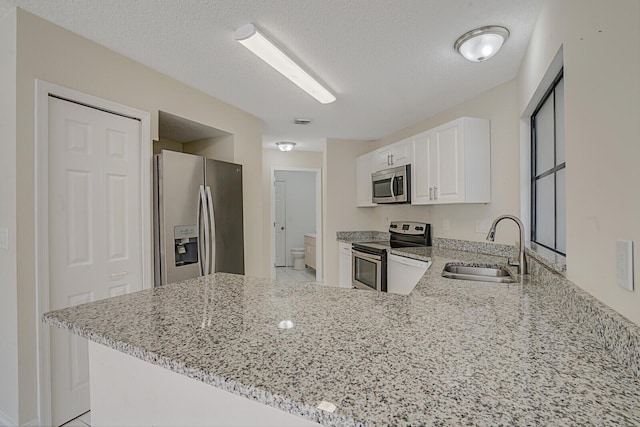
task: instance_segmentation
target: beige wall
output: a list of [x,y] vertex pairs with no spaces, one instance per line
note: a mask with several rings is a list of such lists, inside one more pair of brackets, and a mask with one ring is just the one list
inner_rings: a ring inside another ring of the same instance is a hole
[[372,150],[374,144],[370,141],[362,141],[327,139],[324,160],[324,166],[323,194],[327,195],[323,208],[324,226],[324,233],[325,284],[339,286],[338,262],[339,256],[336,234],[339,231],[373,230],[376,225],[375,219],[371,214],[371,208],[356,208],[356,158],[360,155]]
[[263,258],[263,269],[270,272],[273,266],[274,253],[273,228],[271,214],[272,171],[279,168],[288,169],[296,168],[305,169],[323,169],[323,152],[299,151],[295,150],[288,152],[283,152],[277,149],[263,149],[262,182],[263,205],[265,206],[265,212],[263,220],[263,252],[265,255]]
[[5,418],[17,424],[19,411],[18,390],[18,325],[16,239],[16,138],[16,13],[13,12],[0,21],[0,150],[2,154],[0,158],[0,226],[9,230],[9,250],[0,249],[0,413],[0,418]]
[[[569,279],[635,323],[640,325],[640,295],[637,282],[635,292],[630,292],[616,286],[615,241],[622,240],[640,241],[640,193],[637,189],[640,182],[640,170],[637,165],[640,154],[640,52],[637,45],[640,38],[640,3],[636,0],[619,0],[614,3],[591,0],[547,0],[543,7],[521,69],[519,78],[520,110],[524,111],[531,100],[536,101],[536,88],[545,85],[543,80],[547,69],[561,45],[564,59],[567,197],[567,275]],[[634,271],[640,271],[640,257],[634,257]]]
[[21,262],[17,265],[19,380],[19,420],[21,424],[36,418],[36,337],[34,239],[35,222],[34,207],[34,80],[41,79],[151,113],[151,139],[158,139],[158,110],[166,111],[227,132],[235,136],[234,160],[244,165],[244,212],[245,238],[252,235],[252,241],[245,244],[246,274],[264,276],[262,261],[263,212],[261,189],[262,152],[261,147],[262,122],[257,118],[72,33],[18,9],[17,18],[17,134],[16,143],[17,169],[15,175],[17,194],[17,232],[18,240],[17,255]]
[[184,152],[198,155],[213,159],[230,162],[234,162],[235,152],[234,135],[226,135],[218,137],[189,142],[184,144],[183,149]]
[[[492,221],[501,214],[513,214],[520,217],[519,181],[519,157],[517,100],[516,85],[513,81],[492,89],[469,100],[375,142],[377,146],[383,146],[430,129],[463,116],[488,119],[491,123],[491,204],[458,204],[431,206],[391,205],[381,206],[366,210],[375,216],[376,228],[381,231],[387,231],[390,220],[411,220],[432,223],[432,236],[477,241],[485,241],[486,232],[476,232],[476,220]],[[511,223],[501,223],[496,234],[496,243],[514,244],[519,237],[517,225]],[[446,218],[449,222],[449,231],[443,230],[443,222]]]
[[[567,258],[568,278],[640,326],[640,282],[636,281],[636,291],[632,293],[616,286],[616,265],[615,240],[631,240],[636,242],[636,251],[640,250],[640,190],[640,169],[637,164],[640,159],[640,22],[640,2],[636,0],[617,0],[614,8],[610,3],[594,1],[567,1],[567,18],[564,41],[566,117],[567,205]],[[640,256],[635,255],[634,270],[640,273]]]
[[183,152],[183,144],[179,142],[164,138],[160,138],[153,141],[153,154],[159,154],[163,150],[168,150],[172,151]]
[[[547,72],[554,58],[562,46],[564,36],[565,0],[557,0],[555,1],[544,1],[527,49],[520,68],[517,80],[518,88],[518,111],[521,115],[527,109],[533,109],[535,105],[528,106],[533,99],[540,100],[545,92],[547,87],[552,83],[555,73],[550,73],[547,77]],[[546,76],[547,80],[543,82]]]

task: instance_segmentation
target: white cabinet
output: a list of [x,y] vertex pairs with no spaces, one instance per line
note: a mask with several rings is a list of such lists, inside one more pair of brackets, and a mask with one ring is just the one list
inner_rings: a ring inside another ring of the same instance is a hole
[[412,204],[482,203],[490,203],[490,125],[488,120],[464,117],[417,135],[413,139],[412,200]]
[[315,270],[316,268],[316,238],[305,235],[304,237],[305,249],[305,264]]
[[371,175],[373,171],[374,152],[370,152],[357,158],[356,165],[356,179],[357,183],[356,194],[357,207],[372,207],[377,205],[372,202],[372,184]]
[[352,262],[351,251],[352,245],[348,243],[339,242],[339,287],[350,288],[352,287]]
[[411,138],[409,138],[381,148],[375,151],[374,162],[374,171],[377,171],[394,167],[410,164],[412,155]]

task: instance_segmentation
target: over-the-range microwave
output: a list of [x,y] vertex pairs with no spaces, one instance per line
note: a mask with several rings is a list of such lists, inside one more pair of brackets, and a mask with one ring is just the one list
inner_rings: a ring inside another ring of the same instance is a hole
[[372,174],[372,199],[373,203],[383,204],[404,203],[410,203],[411,199],[410,183],[411,169],[411,165],[405,165],[379,171]]

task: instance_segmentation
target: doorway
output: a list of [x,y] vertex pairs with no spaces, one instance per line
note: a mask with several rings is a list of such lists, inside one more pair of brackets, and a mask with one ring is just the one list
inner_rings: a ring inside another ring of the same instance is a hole
[[271,246],[273,255],[273,263],[272,278],[287,282],[322,282],[322,246],[321,195],[321,171],[317,169],[274,167],[272,171],[272,207],[273,229]]
[[[151,287],[152,269],[151,263],[150,124],[150,114],[45,82],[36,80],[36,213],[36,282],[37,290],[36,311],[39,317],[47,311]],[[58,425],[89,410],[86,341],[42,323],[38,326],[38,400],[40,425]],[[92,287],[81,287],[91,282]]]
[[281,267],[286,267],[286,216],[286,181],[276,180],[275,183],[275,225],[275,264],[276,268]]

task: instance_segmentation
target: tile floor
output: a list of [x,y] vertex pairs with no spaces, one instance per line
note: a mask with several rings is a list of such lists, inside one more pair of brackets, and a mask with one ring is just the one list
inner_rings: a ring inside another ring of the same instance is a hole
[[307,268],[303,270],[295,270],[291,267],[276,267],[276,276],[277,280],[285,282],[315,282],[316,278],[316,274],[315,270],[311,268]]
[[91,425],[91,415],[90,411],[88,411],[80,416],[68,422],[61,427],[90,427]]

